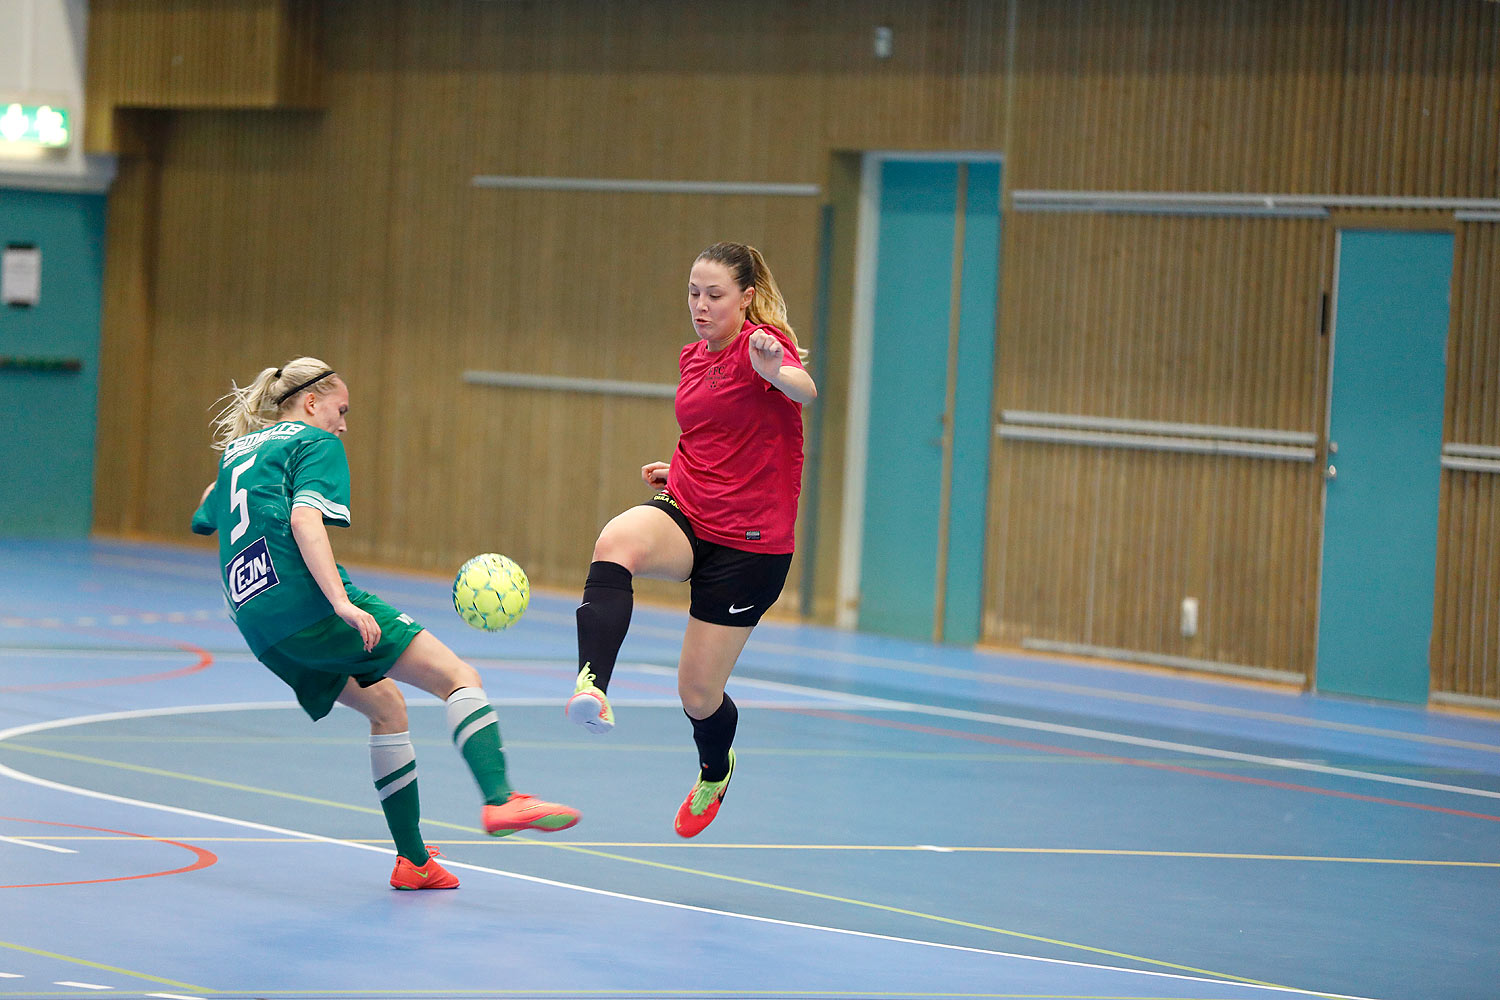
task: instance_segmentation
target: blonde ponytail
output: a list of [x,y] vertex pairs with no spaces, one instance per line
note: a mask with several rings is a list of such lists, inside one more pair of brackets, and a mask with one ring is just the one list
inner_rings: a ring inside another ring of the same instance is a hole
[[339,380],[332,376],[332,369],[318,358],[302,357],[289,362],[280,368],[264,368],[247,387],[241,387],[232,382],[230,392],[217,401],[221,406],[211,425],[214,430],[213,449],[222,450],[233,440],[276,423],[304,391],[321,395],[331,391]]

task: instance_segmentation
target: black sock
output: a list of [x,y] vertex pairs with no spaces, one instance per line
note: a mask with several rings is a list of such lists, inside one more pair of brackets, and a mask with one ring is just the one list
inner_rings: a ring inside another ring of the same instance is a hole
[[594,684],[602,691],[606,690],[621,646],[628,630],[633,606],[632,574],[624,566],[608,561],[596,561],[591,564],[583,595],[583,600],[576,612],[580,671],[586,668],[595,674]]
[[728,754],[733,742],[737,727],[738,712],[735,704],[726,692],[720,707],[709,717],[702,719],[689,718],[692,723],[695,742],[699,751],[701,779],[707,781],[721,781],[727,776],[729,769]]

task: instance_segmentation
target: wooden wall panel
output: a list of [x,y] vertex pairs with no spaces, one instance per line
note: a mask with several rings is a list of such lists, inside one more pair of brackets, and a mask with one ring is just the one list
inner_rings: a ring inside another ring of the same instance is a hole
[[1007,217],[1003,287],[1027,292],[1005,295],[1000,322],[997,408],[1300,431],[1317,431],[1323,418],[1322,383],[1326,342],[1320,334],[1323,292],[1329,289],[1332,236],[1319,220],[1252,219],[1029,213]]
[[1500,195],[1500,60],[1500,5],[1482,0],[1349,0],[1345,38],[1345,65],[1336,192],[1345,193],[1493,198]]
[[[463,19],[462,65],[469,70],[475,121],[494,124],[478,132],[474,173],[810,182],[823,180],[830,148],[998,148],[1003,132],[1003,0],[959,0],[922,4],[828,0],[818,3],[779,2],[758,7],[753,21],[726,25],[724,9],[662,0],[635,3],[486,4],[469,7]],[[873,57],[873,30],[878,24],[893,28],[895,53],[886,61]]]
[[827,183],[827,197],[832,221],[828,259],[828,328],[823,349],[812,356],[807,364],[818,385],[821,398],[812,405],[821,407],[819,467],[807,470],[818,477],[816,551],[810,551],[805,530],[798,536],[803,558],[794,561],[794,570],[811,579],[811,613],[817,621],[834,622],[839,614],[838,581],[846,467],[846,443],[848,439],[848,405],[851,381],[855,251],[858,235],[858,210],[863,160],[858,154],[846,153],[832,156]]
[[86,144],[91,152],[113,152],[121,149],[114,116],[117,108],[228,108],[312,107],[318,103],[321,62],[319,47],[320,12],[315,0],[95,0],[90,5]]
[[[562,193],[474,188],[475,173],[822,182],[831,151],[820,131],[831,117],[856,125],[866,119],[837,104],[835,76],[884,71],[868,52],[872,15],[852,3],[828,4],[852,51],[829,54],[816,16],[790,3],[787,38],[724,48],[720,21],[678,3],[493,5],[386,3],[328,6],[324,40],[326,114],[200,111],[176,114],[163,154],[162,259],[153,345],[159,357],[186,358],[213,345],[207,361],[181,376],[163,415],[204,428],[204,407],[237,379],[298,353],[317,353],[347,373],[356,397],[349,443],[360,517],[341,548],[353,559],[438,569],[481,547],[510,551],[532,568],[539,582],[576,587],[597,530],[611,514],[640,499],[639,464],[669,454],[676,434],[670,404],[463,386],[461,371],[479,368],[673,383],[678,350],[691,335],[683,314],[685,274],[695,253],[717,238],[740,238],[765,250],[805,338],[811,338],[820,205],[814,198]],[[897,25],[897,51],[907,76],[887,86],[892,100],[920,90],[925,141],[994,142],[994,92],[959,75],[990,52],[960,38],[991,5],[965,3]],[[213,457],[201,446],[205,431],[145,443],[148,478],[165,496],[193,496]],[[173,504],[147,504],[137,514],[146,532],[176,535],[182,518]],[[952,98],[964,88],[984,96],[980,113]],[[800,567],[795,568],[780,610],[796,607]],[[557,517],[556,496],[589,497]],[[704,62],[711,45],[726,58]]]
[[[997,451],[996,505],[1001,521],[992,525],[990,593],[996,598],[986,608],[986,633],[1011,646],[1038,638],[1297,673],[1311,670],[1316,638],[1318,476],[1307,464],[1006,441]],[[1199,632],[1193,638],[1180,634],[1180,603],[1191,595],[1200,601]]]
[[1122,4],[1083,0],[1020,0],[1017,17],[1013,130],[1006,142],[1010,187],[1094,190],[1328,192],[1335,177],[1343,23],[1341,6],[1317,0],[1299,0],[1271,5],[1245,0],[1208,4],[1153,0]]
[[[379,558],[378,534],[385,492],[375,488],[382,400],[390,390],[387,362],[390,235],[390,80],[356,72],[340,77],[333,86],[345,114],[324,117],[266,112],[193,112],[175,114],[161,142],[160,195],[154,268],[150,383],[152,417],[175,429],[138,443],[152,492],[129,518],[148,534],[181,538],[183,520],[215,464],[208,447],[210,405],[236,380],[244,384],[263,368],[306,353],[331,361],[348,377],[354,397],[350,426],[368,429],[348,440],[360,515],[340,548],[349,558]],[[390,48],[390,25],[372,17],[345,41],[361,49]],[[106,505],[99,510],[100,520],[114,516]]]
[[155,339],[153,300],[159,251],[160,171],[158,161],[145,155],[122,160],[114,182],[106,226],[107,261],[102,296],[100,372],[93,505],[95,530],[124,536],[142,532],[141,517],[151,504],[162,499],[145,476],[146,455],[163,435],[152,432],[153,346]]
[[[1432,690],[1457,695],[1500,700],[1500,474],[1447,469],[1443,474],[1432,662]],[[1500,224],[1462,224],[1456,230],[1453,317],[1450,332],[1449,371],[1444,439],[1449,443],[1500,447]]]
[[[1004,287],[1028,289],[1025,296],[1007,295],[1002,310],[995,408],[1322,433],[1327,347],[1319,322],[1331,261],[1331,232],[1321,221],[1135,216],[1016,214],[1008,219]],[[1009,644],[1039,638],[1305,673],[1312,669],[1320,482],[1316,464],[1000,441],[994,450],[986,632]],[[1179,634],[1179,602],[1190,595],[1200,600],[1200,632],[1188,641]]]

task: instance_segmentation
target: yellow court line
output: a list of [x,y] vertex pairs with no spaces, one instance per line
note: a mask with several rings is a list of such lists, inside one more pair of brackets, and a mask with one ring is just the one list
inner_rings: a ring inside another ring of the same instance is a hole
[[545,845],[558,849],[713,879],[886,912],[1037,942],[1118,958],[1224,980],[1304,993],[1312,992],[1269,982],[1096,947],[893,906],[702,870],[613,854],[585,848],[553,843]]
[[[1205,714],[1272,722],[1300,727],[1383,737],[1401,741],[1458,748],[1488,753],[1500,753],[1500,745],[1371,726],[1217,704],[1208,702],[1077,684],[1017,677],[985,671],[941,666],[838,650],[821,650],[767,640],[757,640],[755,647],[760,652],[785,654],[813,659],[978,682],[1184,710]],[[1027,652],[1018,656],[1033,662],[1068,662],[1098,669],[1119,661],[1098,662],[1079,658]],[[680,635],[658,626],[636,626],[635,631]],[[1123,665],[1126,670],[1137,670],[1141,664]]]
[[[543,840],[512,836],[499,840],[490,837],[473,839],[431,838],[438,846],[516,846],[639,849],[889,852],[930,854],[935,853],[1137,857],[1357,864],[1429,867],[1500,868],[1500,861],[1478,861],[1241,853],[1030,847],[920,845],[874,845],[668,842],[627,842]],[[264,843],[313,844],[327,841],[308,837],[236,837],[181,834],[159,838],[196,843]],[[139,838],[101,835],[28,835],[28,839],[46,842],[138,842]],[[388,844],[388,838],[339,838],[349,843]],[[424,824],[437,822],[423,819]]]
[[[618,861],[820,899],[1023,939],[1231,981],[1290,990],[1297,989],[1263,981],[1032,934],[876,903],[662,863],[563,844],[536,842],[558,850],[570,851]],[[7,742],[5,746],[45,755],[200,783],[367,813],[380,813],[374,809],[265,789],[154,768],[36,748]],[[473,827],[433,820],[423,820],[426,825],[477,832]]]
[[185,990],[207,993],[215,993],[219,991],[92,961],[29,947],[5,941],[0,941],[0,948],[6,948],[33,955],[62,961],[90,968],[119,974]]
[[[156,768],[31,746],[7,741],[1,747],[61,759],[169,778],[307,803],[377,815],[384,815],[379,808],[359,806],[318,798]],[[430,825],[444,825],[458,829],[473,830],[469,827],[423,820]]]
[[[638,989],[628,988],[550,989],[404,989],[400,990],[344,989],[254,990],[254,997],[288,996],[292,997],[313,996],[405,997],[414,996],[458,997],[602,997],[744,997],[746,989],[697,989],[689,990],[669,988]],[[1112,994],[1108,995],[1009,993],[859,991],[755,989],[747,991],[756,996],[861,1000],[865,998],[892,998],[896,1000],[1192,1000],[1196,998]],[[64,996],[77,998],[78,994],[56,992],[27,994],[39,997]],[[244,991],[208,991],[234,996]],[[1205,997],[1196,1000],[1219,1000]]]
[[[1092,758],[1059,753],[984,753],[857,750],[826,750],[764,747],[756,750],[759,756],[827,759],[953,761],[1010,764],[1037,764],[1092,767],[1121,767],[1120,761],[1106,757]],[[246,737],[222,739],[206,737],[55,738],[60,742],[72,746],[89,743],[130,744],[288,745],[323,746],[365,746],[363,740],[284,737]],[[1415,774],[1433,778],[1445,775],[1471,775],[1473,771],[1457,767],[1422,765],[1385,765],[1379,773],[1391,775]],[[506,741],[506,749],[543,749],[553,752],[592,753],[596,748],[572,742],[542,741]],[[611,752],[681,753],[681,745],[611,744]],[[1221,770],[1263,770],[1268,766],[1263,762],[1219,759],[1214,766]],[[49,751],[33,744],[2,742],[0,752],[8,747],[61,756],[62,752]],[[1181,764],[1181,757],[1156,757],[1142,756],[1131,760],[1152,764]],[[419,740],[413,742],[417,748],[433,748],[447,742],[440,739]],[[1289,758],[1319,764],[1326,762],[1321,758]],[[134,766],[107,762],[112,766],[130,767]]]
[[[542,990],[462,989],[385,991],[348,989],[326,990],[256,990],[251,993],[240,992],[204,991],[216,995],[264,998],[282,996],[292,997],[317,996],[389,998],[424,997],[523,998],[544,997],[574,998],[597,997],[607,1000],[620,997],[682,997],[686,999],[715,997],[740,998],[747,996],[746,990],[729,990],[623,989]],[[1211,997],[1174,997],[1131,995],[950,993],[843,992],[838,991],[757,989],[749,992],[756,997],[826,998],[830,1000],[866,1000],[870,998],[893,998],[897,1000],[1222,1000],[1222,995]],[[79,998],[80,992],[75,991],[31,991],[24,996],[33,1000],[53,998]]]

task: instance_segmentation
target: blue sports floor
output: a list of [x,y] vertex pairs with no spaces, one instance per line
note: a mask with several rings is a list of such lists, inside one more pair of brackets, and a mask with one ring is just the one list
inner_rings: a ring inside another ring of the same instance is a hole
[[449,607],[446,580],[352,569],[355,580],[415,616],[478,667],[500,715],[515,785],[580,807],[583,822],[560,835],[481,836],[476,788],[445,735],[440,704],[411,693],[426,834],[464,884],[455,892],[396,893],[386,885],[393,859],[370,780],[365,721],[345,708],[314,726],[247,651],[223,614],[213,555],[206,550],[98,542],[0,544],[0,997],[399,998],[1199,998],[1203,1000],[1329,996],[1456,1000],[1500,997],[1500,721],[1079,662],[954,649],[767,622],[755,634],[729,687],[741,707],[738,773],[717,822],[694,842],[677,839],[670,824],[697,766],[673,674],[684,613],[640,605],[611,690],[619,726],[602,738],[567,725],[561,707],[573,684],[573,594],[537,593],[519,625],[493,636],[467,629]]

